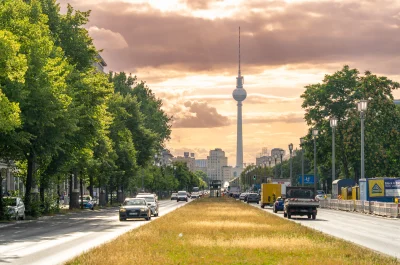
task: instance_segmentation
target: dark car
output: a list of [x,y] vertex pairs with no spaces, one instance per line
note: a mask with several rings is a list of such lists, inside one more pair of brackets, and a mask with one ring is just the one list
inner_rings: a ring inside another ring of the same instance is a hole
[[260,199],[259,195],[256,193],[251,193],[247,194],[247,195],[245,199],[246,202],[247,200],[247,203],[256,202],[258,204]]
[[186,191],[178,191],[177,198],[177,202],[182,201],[184,201],[188,202],[188,198],[187,193]]
[[172,193],[171,198],[171,200],[177,200],[177,193]]
[[276,213],[279,211],[283,211],[284,209],[284,199],[282,197],[278,197],[275,202],[273,206],[273,212]]
[[121,221],[125,221],[126,219],[135,218],[143,218],[148,221],[151,219],[151,210],[148,205],[145,199],[143,198],[127,198],[120,207],[119,212],[119,220]]

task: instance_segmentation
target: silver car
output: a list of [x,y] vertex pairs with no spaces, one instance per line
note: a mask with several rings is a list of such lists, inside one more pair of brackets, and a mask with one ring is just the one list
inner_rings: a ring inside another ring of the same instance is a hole
[[149,208],[150,208],[152,215],[156,217],[159,215],[159,204],[157,198],[157,196],[153,194],[139,194],[135,197],[138,198],[143,198],[145,199],[147,203]]
[[25,207],[23,202],[21,198],[17,197],[4,197],[3,199],[5,203],[7,210],[7,212],[11,217],[12,218],[16,220],[22,219],[23,221],[25,218]]

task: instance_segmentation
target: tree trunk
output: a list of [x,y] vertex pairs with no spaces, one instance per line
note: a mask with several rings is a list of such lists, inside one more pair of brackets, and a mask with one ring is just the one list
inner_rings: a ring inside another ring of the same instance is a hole
[[32,151],[32,149],[27,157],[27,167],[28,165],[27,171],[27,175],[25,187],[26,187],[25,194],[25,209],[28,214],[32,214],[32,210],[31,203],[32,202],[31,197],[31,192],[33,180],[33,170],[34,156]]
[[93,192],[94,182],[93,176],[94,175],[90,174],[89,181],[90,182],[89,185],[89,192],[91,197],[93,198],[94,196]]
[[73,209],[72,204],[72,199],[71,201],[72,193],[72,185],[73,181],[72,174],[69,174],[69,190],[68,194],[69,198],[69,208],[70,210]]
[[80,182],[80,197],[81,199],[80,208],[83,209],[83,182],[82,175],[81,173]]
[[340,147],[341,151],[341,156],[345,178],[348,179],[350,175],[347,158],[344,148],[344,141],[343,134],[340,129],[339,131],[338,129],[339,136],[341,143]]
[[58,174],[57,181],[57,208],[61,207],[60,206],[60,196],[61,198],[60,189],[60,177]]
[[3,191],[2,184],[3,179],[2,172],[0,169],[0,220],[6,219],[5,218],[3,202],[3,194],[2,189]]

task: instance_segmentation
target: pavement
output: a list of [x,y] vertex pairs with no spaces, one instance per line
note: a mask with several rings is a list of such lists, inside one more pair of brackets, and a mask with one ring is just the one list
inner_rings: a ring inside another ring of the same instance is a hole
[[[131,220],[120,222],[118,218],[118,208],[107,208],[99,210],[78,212],[62,215],[56,215],[52,217],[39,220],[18,221],[14,224],[0,225],[0,264],[28,264],[32,265],[41,264],[61,264],[82,253],[107,242],[130,230],[137,228],[150,222],[149,221],[139,220]],[[185,205],[185,202],[178,202],[174,201],[160,201],[159,216],[163,216],[176,209]],[[152,217],[153,220],[160,217]]]
[[[291,219],[286,219],[316,230],[354,243],[384,254],[395,257],[400,259],[400,219],[380,217],[381,216],[368,215],[360,213],[346,212],[342,211],[318,208],[318,211],[316,220],[308,219],[306,215],[305,217],[296,216]],[[266,207],[265,209],[261,209],[258,204],[250,204],[260,209],[283,218],[283,212],[273,213],[272,207]]]

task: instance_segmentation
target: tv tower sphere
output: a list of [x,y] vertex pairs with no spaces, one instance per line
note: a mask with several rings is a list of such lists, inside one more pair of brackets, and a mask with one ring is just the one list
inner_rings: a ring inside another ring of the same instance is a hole
[[246,99],[247,95],[247,93],[245,89],[241,88],[236,88],[233,92],[232,94],[234,99],[239,102],[244,101]]

